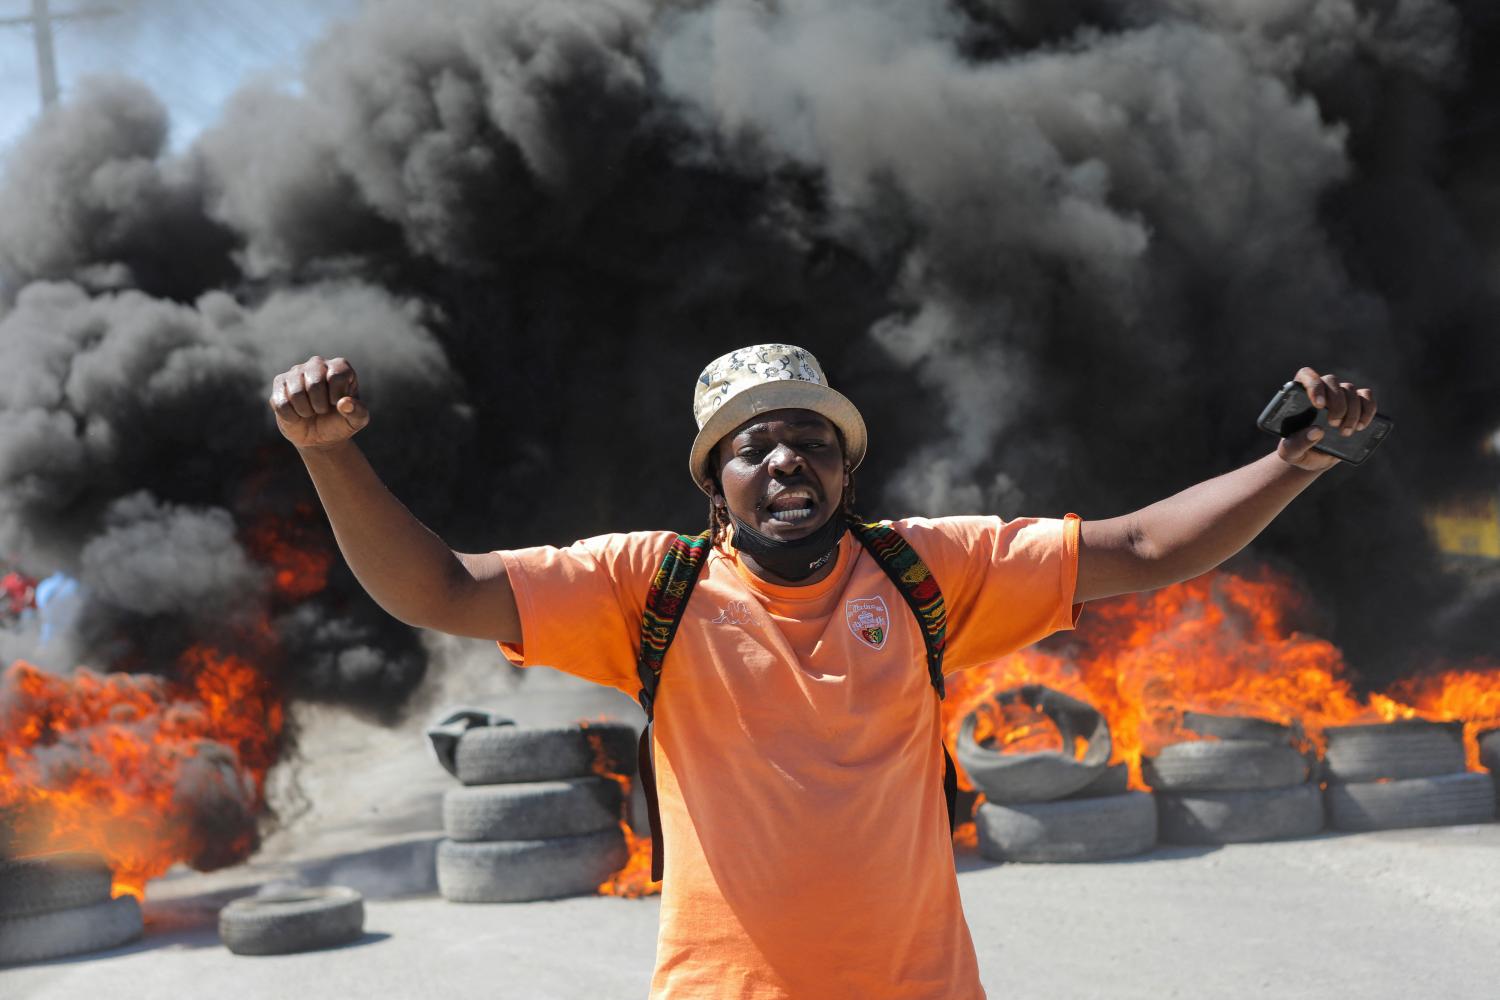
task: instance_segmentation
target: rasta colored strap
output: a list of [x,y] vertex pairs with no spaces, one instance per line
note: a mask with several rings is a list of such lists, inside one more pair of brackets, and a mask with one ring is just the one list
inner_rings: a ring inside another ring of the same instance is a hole
[[663,876],[663,845],[652,749],[654,738],[654,703],[665,655],[673,639],[711,545],[711,533],[706,531],[696,536],[676,536],[664,557],[648,591],[644,608],[637,668],[641,687],[638,697],[647,719],[638,747],[638,772],[646,802],[652,837],[652,879],[659,881]]
[[[947,633],[946,605],[936,580],[915,550],[891,525],[878,522],[862,522],[850,517],[849,530],[856,536],[900,592],[922,629],[930,682],[940,701],[945,698],[943,663]],[[945,743],[941,744],[945,763],[943,784],[951,830],[957,825],[957,775],[955,765]]]
[[638,663],[638,676],[642,686],[638,698],[649,720],[653,717],[654,699],[659,682],[664,658],[679,625],[702,566],[711,548],[711,534],[707,531],[695,536],[677,535],[664,557],[647,593],[643,615]]

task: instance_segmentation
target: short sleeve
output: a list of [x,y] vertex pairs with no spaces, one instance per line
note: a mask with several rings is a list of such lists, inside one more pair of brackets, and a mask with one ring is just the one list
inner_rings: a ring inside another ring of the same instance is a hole
[[500,644],[503,654],[519,666],[544,665],[635,695],[639,685],[635,669],[642,614],[650,582],[675,535],[667,531],[597,536],[563,548],[539,547],[500,552],[514,592],[521,622],[522,642]]
[[929,566],[943,593],[949,619],[944,671],[951,673],[989,662],[1075,624],[1083,606],[1074,604],[1078,568],[1080,519],[1071,513],[1062,519],[1019,518],[1007,522],[997,517],[908,518],[892,523]]

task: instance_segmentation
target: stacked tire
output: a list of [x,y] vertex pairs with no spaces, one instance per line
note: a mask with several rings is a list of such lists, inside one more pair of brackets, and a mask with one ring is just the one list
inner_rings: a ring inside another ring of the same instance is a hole
[[1323,801],[1315,775],[1316,761],[1294,747],[1295,730],[1263,719],[1190,713],[1184,714],[1184,727],[1210,738],[1168,744],[1155,755],[1142,757],[1142,776],[1153,789],[1162,842],[1183,845],[1218,845],[1303,837],[1319,833],[1325,824]]
[[127,895],[111,898],[112,873],[102,858],[88,853],[59,853],[0,860],[0,965],[41,961],[117,947],[140,937],[143,929],[142,914],[135,896]]
[[437,880],[441,895],[449,901],[483,903],[518,902],[591,894],[626,862],[628,853],[621,822],[625,807],[621,783],[606,775],[634,773],[635,733],[629,725],[607,723],[540,728],[487,726],[470,729],[461,736],[454,755],[455,772],[462,784],[444,795],[443,818],[446,836],[437,850]]
[[997,703],[1020,702],[1046,715],[1058,729],[1065,749],[1084,742],[1082,755],[1064,752],[1002,753],[981,745],[975,738],[978,714],[970,714],[961,725],[955,747],[959,764],[986,799],[974,813],[980,853],[991,860],[1030,863],[1102,861],[1131,856],[1150,850],[1156,843],[1157,819],[1150,795],[1128,791],[1128,772],[1125,764],[1108,765],[1113,745],[1105,718],[1088,704],[1040,685],[1029,685],[997,694]]
[[[1325,799],[1331,828],[1355,832],[1489,822],[1495,818],[1497,793],[1490,774],[1468,771],[1462,723],[1413,719],[1381,724],[1333,727],[1326,730],[1327,747],[1324,765]],[[1491,760],[1500,759],[1500,746],[1493,746]]]

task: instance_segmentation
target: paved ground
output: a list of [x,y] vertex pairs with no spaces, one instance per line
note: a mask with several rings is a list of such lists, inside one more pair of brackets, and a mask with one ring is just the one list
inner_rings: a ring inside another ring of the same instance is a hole
[[[140,943],[108,953],[0,971],[0,996],[6,1000],[240,998],[350,997],[638,1000],[647,994],[657,915],[656,901],[591,898],[519,905],[469,906],[445,903],[430,891],[434,804],[448,780],[412,741],[412,733],[346,725],[311,716],[298,780],[308,805],[251,865],[211,875],[179,872],[150,886],[147,935]],[[960,884],[990,996],[1036,998],[1302,997],[1407,1000],[1412,997],[1495,998],[1500,986],[1500,824],[1200,850],[1165,850],[1128,862],[1069,866],[993,865],[974,855],[959,855]],[[365,939],[340,950],[272,958],[238,958],[219,946],[212,917],[223,901],[272,879],[293,878],[354,884],[369,893]],[[533,723],[629,710],[612,696],[549,680],[512,692],[495,685],[479,699]],[[290,802],[289,781],[277,793]]]

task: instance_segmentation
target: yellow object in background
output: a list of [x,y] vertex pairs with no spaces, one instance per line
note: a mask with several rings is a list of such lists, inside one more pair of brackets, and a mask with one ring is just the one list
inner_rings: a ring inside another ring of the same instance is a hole
[[1439,549],[1445,554],[1494,559],[1500,559],[1500,495],[1480,498],[1471,498],[1447,504],[1429,511],[1427,517],[1429,528]]

